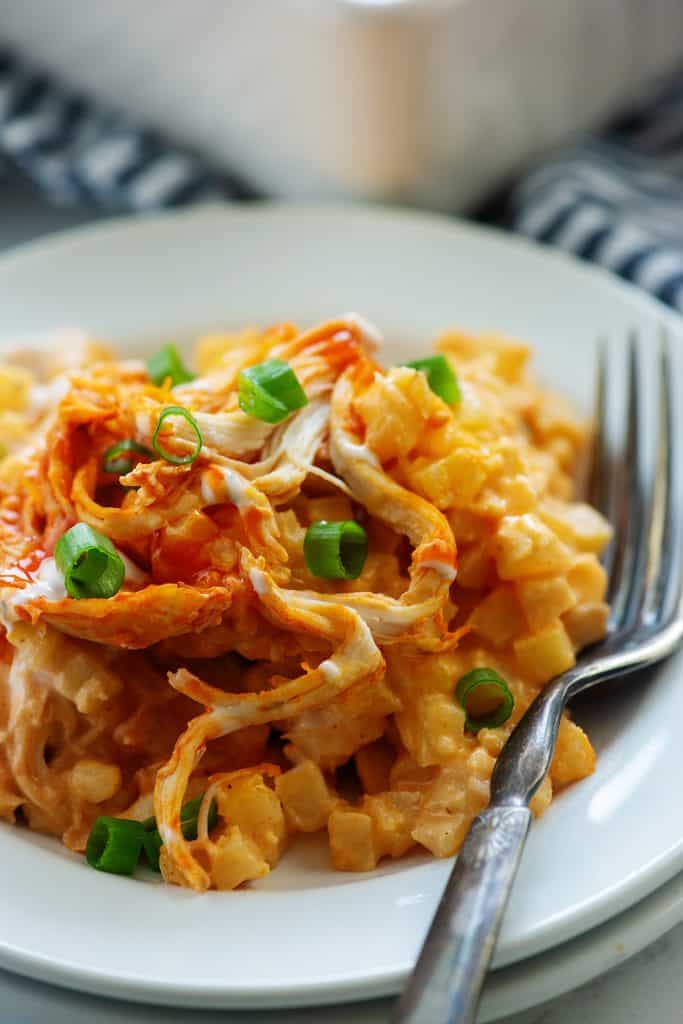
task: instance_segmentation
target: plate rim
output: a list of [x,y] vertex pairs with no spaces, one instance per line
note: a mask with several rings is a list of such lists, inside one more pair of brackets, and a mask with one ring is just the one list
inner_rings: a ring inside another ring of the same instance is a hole
[[[601,287],[670,326],[674,338],[683,335],[683,316],[603,267],[580,262],[573,255],[487,225],[480,225],[435,213],[362,203],[298,203],[267,200],[246,204],[216,202],[139,217],[128,215],[62,231],[15,246],[0,254],[0,275],[33,260],[63,256],[70,247],[95,240],[104,245],[110,237],[175,227],[179,222],[218,218],[228,221],[251,220],[257,217],[340,217],[397,221],[436,228],[467,241],[467,236],[487,239],[493,244],[513,252],[522,250],[545,262],[556,261],[586,280],[600,280]],[[14,972],[30,975],[39,963],[43,977],[53,982],[120,998],[135,998],[156,1003],[175,1003],[191,997],[195,1006],[198,993],[204,1006],[241,1007],[272,1006],[276,998],[283,1005],[316,1005],[326,1001],[354,1000],[396,992],[410,969],[405,966],[392,971],[366,970],[362,975],[314,981],[303,988],[280,982],[260,988],[181,982],[175,988],[167,982],[151,980],[129,980],[112,972],[55,962],[15,948],[0,940],[0,960]],[[628,886],[624,880],[592,901],[588,909],[577,905],[568,913],[557,939],[540,945],[543,951],[556,947],[616,916],[666,883],[683,867],[683,841],[666,851]],[[500,967],[537,955],[539,940],[532,935],[519,956],[505,961]]]

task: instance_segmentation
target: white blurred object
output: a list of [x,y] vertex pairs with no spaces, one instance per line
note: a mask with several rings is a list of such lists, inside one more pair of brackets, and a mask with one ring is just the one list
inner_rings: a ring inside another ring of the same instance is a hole
[[102,2],[87,0],[0,0],[0,40],[94,97],[121,108],[174,139],[194,145],[224,168],[233,170],[260,191],[283,196],[350,196],[407,201],[419,205],[458,210],[472,205],[546,149],[599,122],[682,57],[683,5],[680,0],[162,0]]

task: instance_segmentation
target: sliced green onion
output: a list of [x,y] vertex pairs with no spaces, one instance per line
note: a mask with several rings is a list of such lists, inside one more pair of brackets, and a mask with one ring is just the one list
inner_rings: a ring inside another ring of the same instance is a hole
[[508,720],[514,707],[514,698],[505,681],[499,674],[489,667],[480,667],[472,670],[459,679],[455,692],[456,697],[466,713],[465,730],[477,733],[481,728],[496,728]]
[[86,844],[86,859],[91,866],[98,870],[121,875],[131,875],[139,859],[145,833],[141,823],[133,820],[107,817],[98,817],[93,825]]
[[61,536],[56,545],[54,555],[57,566],[64,577],[66,589],[70,596],[77,599],[88,598],[110,598],[120,590],[125,578],[125,566],[121,557],[110,540],[83,522],[78,522]]
[[147,359],[147,370],[152,382],[159,387],[169,378],[172,387],[195,380],[195,375],[186,369],[176,348],[172,344],[168,344]]
[[270,359],[240,372],[238,379],[238,400],[240,408],[248,415],[269,423],[277,423],[283,420],[292,412],[306,405],[308,400],[295,373],[287,363],[278,359]]
[[[204,794],[202,794],[182,805],[180,817],[181,829],[185,839],[189,841],[197,839],[198,823],[198,817]],[[217,805],[214,798],[209,807],[207,827],[210,832],[216,826],[218,819]],[[156,816],[151,816],[142,822],[143,829],[148,833],[157,830]]]
[[368,549],[368,542],[366,533],[362,526],[353,521],[329,522],[322,520],[308,526],[304,541],[304,557],[310,572],[316,577],[328,579],[355,579],[360,576],[367,557]]
[[116,443],[103,453],[102,464],[103,471],[117,476],[126,475],[140,459],[134,457],[138,455],[144,458],[153,459],[154,455],[150,449],[130,438]]
[[143,831],[143,848],[148,865],[154,872],[160,872],[160,868],[159,861],[161,848],[163,844],[159,831],[156,828],[152,831]]
[[[167,462],[176,465],[187,465],[195,461],[201,450],[203,441],[199,426],[189,411],[179,406],[170,406],[162,411],[152,438],[152,446],[156,453]],[[179,416],[185,419],[194,432],[196,440],[195,450],[184,456],[179,456],[163,448],[159,440],[159,434],[164,421],[171,416]]]
[[430,389],[448,404],[454,404],[460,402],[462,397],[457,378],[450,364],[444,355],[439,354],[434,356],[407,362],[403,365],[425,373]]

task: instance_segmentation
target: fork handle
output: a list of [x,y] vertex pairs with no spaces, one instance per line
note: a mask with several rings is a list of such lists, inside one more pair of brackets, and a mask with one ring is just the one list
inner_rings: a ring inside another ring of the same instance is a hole
[[443,895],[412,978],[392,1016],[392,1024],[473,1024],[485,975],[489,965],[530,825],[531,813],[526,805],[491,806],[474,820]]

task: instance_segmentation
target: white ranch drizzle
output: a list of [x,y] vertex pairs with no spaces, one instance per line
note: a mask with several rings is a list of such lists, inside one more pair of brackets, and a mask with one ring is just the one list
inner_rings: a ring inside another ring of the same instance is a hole
[[426,560],[419,563],[419,568],[430,569],[436,572],[446,579],[451,581],[455,580],[457,574],[454,567],[444,562],[436,560]]

